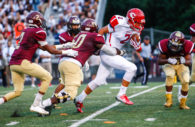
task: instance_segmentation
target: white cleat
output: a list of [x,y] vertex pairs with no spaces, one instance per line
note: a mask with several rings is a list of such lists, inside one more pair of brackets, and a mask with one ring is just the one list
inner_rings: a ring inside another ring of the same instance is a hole
[[36,112],[40,114],[47,115],[49,114],[49,112],[38,106],[35,106],[31,105],[30,110],[32,112]]

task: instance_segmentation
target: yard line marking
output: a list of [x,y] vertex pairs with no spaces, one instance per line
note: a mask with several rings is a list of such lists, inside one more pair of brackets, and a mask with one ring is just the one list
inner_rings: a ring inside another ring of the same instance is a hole
[[20,123],[16,121],[12,121],[9,123],[5,125],[10,126],[15,125]]
[[[117,102],[114,103],[104,108],[99,110],[92,114],[82,119],[77,122],[74,123],[70,126],[68,127],[76,127],[80,126],[80,125],[85,123],[90,120],[106,111],[114,107],[115,107],[121,103],[117,101]],[[166,84],[161,84],[163,85],[156,86],[146,90],[140,92],[132,95],[127,98],[132,98],[146,93],[152,91],[156,89],[164,86]]]

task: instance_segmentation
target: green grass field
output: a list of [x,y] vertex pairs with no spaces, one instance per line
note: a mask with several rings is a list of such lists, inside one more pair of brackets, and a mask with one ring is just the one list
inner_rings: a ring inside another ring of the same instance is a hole
[[[119,82],[110,84],[100,87],[93,92],[90,96],[88,96],[84,102],[84,113],[82,114],[77,113],[74,105],[71,101],[63,104],[59,104],[57,109],[52,110],[52,115],[45,117],[38,117],[37,114],[29,111],[29,108],[33,101],[36,94],[38,90],[37,88],[31,88],[30,86],[26,86],[22,96],[16,99],[12,100],[7,103],[0,105],[0,127],[3,127],[12,122],[18,122],[17,124],[11,126],[18,127],[64,127],[73,125],[74,123],[81,122],[81,120],[85,118],[85,120],[82,124],[78,124],[82,127],[147,127],[195,127],[195,120],[194,122],[195,115],[195,87],[190,87],[187,105],[192,108],[189,110],[180,110],[178,106],[179,104],[177,100],[177,87],[174,87],[173,95],[173,99],[174,103],[172,108],[166,109],[163,105],[165,101],[165,96],[164,98],[165,91],[164,87],[160,87],[142,94],[139,92],[164,84],[161,82],[156,83],[149,83],[148,87],[140,88],[136,86],[142,86],[139,84],[132,84],[127,91],[127,95],[133,97],[131,99],[135,104],[131,106],[128,106],[124,104],[119,104],[112,108],[108,108],[107,111],[102,111],[98,116],[92,117],[96,111],[103,109],[107,107],[116,102],[115,97],[117,94],[119,89],[116,88],[120,86]],[[0,97],[14,88],[6,88],[0,87]],[[56,86],[54,86],[49,88],[47,94],[43,97],[45,99],[51,96]],[[15,110],[21,117],[11,117],[11,116]],[[86,86],[86,85],[82,85],[79,90],[79,94]],[[136,93],[140,93],[140,95],[135,95]],[[60,115],[61,113],[65,113],[64,115]],[[151,118],[148,122],[148,118]]]

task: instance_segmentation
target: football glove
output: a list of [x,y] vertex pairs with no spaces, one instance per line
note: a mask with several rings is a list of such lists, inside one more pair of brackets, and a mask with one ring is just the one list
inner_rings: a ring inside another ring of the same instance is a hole
[[180,62],[181,64],[185,64],[186,61],[184,57],[182,55],[180,58]]
[[177,64],[177,59],[175,58],[168,58],[168,63],[173,64],[173,65]]
[[70,56],[75,57],[78,55],[78,51],[72,50],[73,49],[70,49],[66,50],[62,50],[62,55],[66,55]]

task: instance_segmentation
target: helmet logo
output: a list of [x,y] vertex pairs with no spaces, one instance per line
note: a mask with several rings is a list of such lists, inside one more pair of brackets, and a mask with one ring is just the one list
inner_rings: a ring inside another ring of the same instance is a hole
[[73,23],[80,23],[78,19],[73,19]]
[[175,34],[177,37],[181,37],[182,36],[180,32],[178,32]]
[[133,20],[135,18],[136,14],[134,13],[130,13],[130,16]]
[[39,15],[35,15],[35,19],[38,20],[40,19]]

